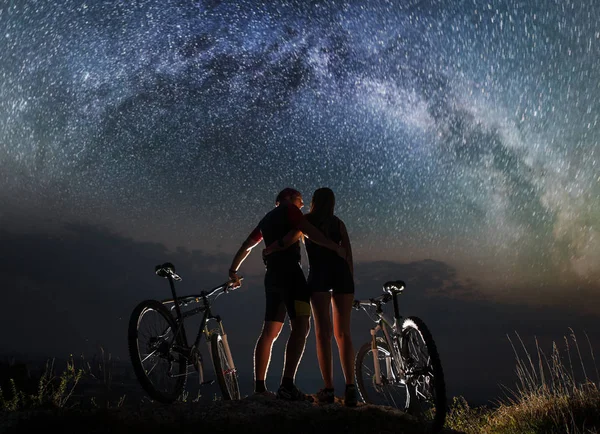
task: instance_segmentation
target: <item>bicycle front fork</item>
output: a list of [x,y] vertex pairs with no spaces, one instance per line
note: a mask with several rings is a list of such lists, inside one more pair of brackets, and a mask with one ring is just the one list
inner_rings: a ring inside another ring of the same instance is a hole
[[[232,357],[231,351],[228,342],[227,334],[225,333],[224,328],[222,321],[219,321],[220,333],[222,340],[224,348],[227,361],[230,367],[230,369],[235,370],[235,366]],[[207,340],[208,346],[209,354],[212,360],[212,349],[210,343],[210,339]]]
[[227,334],[225,333],[222,321],[218,324],[220,324],[222,338],[226,356],[229,365],[231,370],[235,371],[235,368],[227,338]]
[[[370,331],[372,338],[371,343],[374,365],[375,384],[378,386],[382,385],[381,373],[378,354],[378,349],[376,337],[377,331],[381,330],[381,326],[377,325],[376,327],[371,329]],[[391,360],[390,355],[386,355],[385,358],[387,380],[392,379],[393,375],[392,373]]]

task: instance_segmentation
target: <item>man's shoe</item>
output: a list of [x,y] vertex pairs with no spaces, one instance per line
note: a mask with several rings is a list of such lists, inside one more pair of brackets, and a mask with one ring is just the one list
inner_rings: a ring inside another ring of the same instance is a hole
[[277,391],[277,396],[278,398],[290,401],[302,401],[313,402],[314,400],[312,396],[302,393],[295,385],[290,388],[286,388],[282,384]]
[[356,386],[353,384],[348,384],[350,385],[346,385],[344,402],[345,406],[350,407],[356,407],[358,399],[357,398],[357,393]]
[[317,401],[322,404],[327,404],[334,403],[335,397],[334,393],[334,389],[323,388],[318,391],[317,396]]

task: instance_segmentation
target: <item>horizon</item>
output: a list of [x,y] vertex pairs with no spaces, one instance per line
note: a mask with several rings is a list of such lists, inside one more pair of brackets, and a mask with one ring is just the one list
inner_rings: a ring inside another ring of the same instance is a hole
[[[229,267],[229,256],[182,249],[170,251],[161,245],[138,242],[92,226],[74,225],[60,237],[49,237],[44,233],[28,233],[26,238],[0,231],[0,240],[12,255],[1,259],[4,267],[13,271],[6,284],[16,290],[5,295],[5,305],[14,307],[3,315],[7,324],[20,324],[26,314],[31,324],[26,328],[18,328],[3,341],[2,353],[17,352],[42,358],[84,357],[99,353],[100,348],[126,364],[130,363],[126,341],[129,316],[137,303],[149,298],[160,300],[170,298],[168,281],[154,275],[154,264],[173,262],[183,281],[176,283],[177,295],[195,294],[226,281],[220,271]],[[521,358],[526,357],[516,334],[520,336],[531,356],[536,356],[535,338],[546,355],[550,353],[555,341],[563,356],[567,357],[563,336],[571,337],[569,327],[573,328],[587,373],[593,379],[594,371],[585,334],[593,348],[600,348],[599,320],[597,315],[583,315],[576,306],[533,306],[517,302],[501,304],[462,284],[453,268],[439,261],[427,260],[404,264],[387,261],[359,262],[355,264],[356,298],[369,298],[380,294],[382,282],[407,276],[405,290],[399,297],[401,316],[415,315],[423,319],[431,331],[439,351],[446,379],[448,398],[461,395],[469,401],[480,405],[496,401],[517,384],[516,359],[509,338],[514,342]],[[242,287],[215,300],[214,311],[222,316],[237,367],[240,371],[240,389],[250,394],[252,386],[252,351],[262,323],[263,264],[256,252],[248,258],[244,268],[258,270],[245,276]],[[320,387],[321,380],[315,352],[314,329],[311,330],[297,376],[299,387],[311,389]],[[276,388],[283,368],[283,350],[290,327],[286,324],[274,347],[267,382],[270,389]],[[369,330],[373,323],[364,312],[353,310],[352,328],[355,350],[370,339]],[[343,390],[343,377],[334,340],[333,347],[336,390]],[[207,376],[212,375],[212,367],[205,345],[201,344]],[[585,380],[579,368],[579,357],[571,346],[577,380]],[[88,261],[80,255],[85,247],[93,251],[97,261]],[[195,336],[199,316],[188,323],[188,336]],[[37,277],[36,291],[21,277],[26,274]],[[306,254],[303,246],[302,253],[305,274],[307,270]],[[81,297],[74,310],[64,308]],[[39,247],[33,254],[29,249],[33,244]],[[28,300],[34,293],[42,300]],[[386,305],[387,310],[391,315],[391,305]]]

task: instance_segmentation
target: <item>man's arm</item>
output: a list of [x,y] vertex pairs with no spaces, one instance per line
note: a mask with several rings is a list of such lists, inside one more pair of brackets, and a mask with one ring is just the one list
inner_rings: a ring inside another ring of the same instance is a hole
[[352,276],[354,276],[354,272],[353,259],[351,245],[347,230],[345,224],[341,220],[341,243],[342,247],[346,250],[346,260],[348,263]]
[[303,235],[301,231],[294,229],[286,234],[281,240],[281,246],[279,240],[273,242],[263,250],[263,255],[267,255],[278,251],[285,250],[293,244]]
[[253,248],[257,246],[262,240],[262,236],[258,227],[251,232],[251,233],[242,244],[236,253],[232,261],[229,271],[229,275],[230,279],[234,280],[236,285],[239,286],[240,282],[239,276],[237,275],[237,271],[242,263],[248,256]]
[[326,237],[322,232],[313,225],[305,218],[302,218],[298,223],[297,228],[301,230],[311,241],[324,247],[334,251],[340,256],[344,258],[346,257],[346,253],[345,248],[337,244],[331,240]]

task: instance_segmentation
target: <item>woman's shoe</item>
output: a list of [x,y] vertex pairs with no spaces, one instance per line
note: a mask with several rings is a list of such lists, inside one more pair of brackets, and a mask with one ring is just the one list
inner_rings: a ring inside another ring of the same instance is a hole
[[353,384],[350,384],[346,385],[344,402],[345,406],[350,407],[356,407],[357,405],[357,393],[356,386]]
[[318,403],[325,404],[329,404],[333,403],[335,399],[334,390],[335,389],[323,388],[318,391],[317,395],[317,399]]

